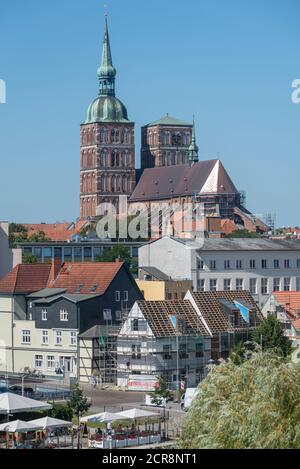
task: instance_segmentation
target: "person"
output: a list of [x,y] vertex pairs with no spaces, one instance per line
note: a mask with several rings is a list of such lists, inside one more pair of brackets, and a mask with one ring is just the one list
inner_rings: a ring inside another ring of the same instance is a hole
[[102,436],[102,431],[100,427],[98,427],[97,432],[98,435],[101,436]]

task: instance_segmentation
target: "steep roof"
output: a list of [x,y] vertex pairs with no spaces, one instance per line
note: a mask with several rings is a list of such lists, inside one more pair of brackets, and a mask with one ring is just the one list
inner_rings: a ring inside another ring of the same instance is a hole
[[130,202],[173,198],[180,196],[198,194],[202,195],[209,194],[237,194],[238,192],[222,164],[220,160],[208,160],[206,161],[200,161],[192,166],[188,165],[182,165],[164,166],[145,169],[133,193],[130,198]]
[[48,282],[51,269],[51,264],[19,264],[0,281],[0,293],[5,294],[22,294],[30,293],[38,291],[47,287]]
[[162,125],[171,126],[187,126],[191,127],[192,125],[193,124],[182,121],[167,114],[167,115],[163,117],[158,120],[151,123],[147,124],[147,127],[152,126]]
[[139,266],[139,271],[142,270],[146,273],[160,281],[166,281],[171,280],[171,277],[170,277],[157,268],[156,267],[148,266],[145,267],[141,266],[140,268]]
[[66,288],[68,293],[92,294],[103,294],[106,290],[116,275],[124,264],[121,262],[106,263],[90,262],[86,263],[64,263],[55,280],[50,282],[50,288]]
[[[138,305],[154,335],[158,337],[176,336],[176,334],[187,335],[198,335],[209,336],[208,330],[206,329],[190,301],[186,300],[167,300],[163,301],[137,301]],[[176,317],[177,326],[175,327],[172,322],[171,317]]]
[[234,302],[235,301],[247,306],[250,310],[255,312],[256,323],[257,325],[263,320],[263,316],[250,293],[247,291],[217,291],[213,292],[195,292],[191,293],[192,297],[196,304],[196,305],[212,333],[230,332],[248,330],[252,329],[251,325],[240,317],[240,322],[239,326],[235,326],[231,325],[228,314],[225,312],[232,305],[237,311],[237,308]]

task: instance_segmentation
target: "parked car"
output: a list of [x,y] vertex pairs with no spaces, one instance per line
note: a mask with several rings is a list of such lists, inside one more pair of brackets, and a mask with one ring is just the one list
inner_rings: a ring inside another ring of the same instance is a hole
[[[8,391],[17,394],[22,394],[22,386],[20,385],[11,385],[10,387],[9,385]],[[29,397],[34,397],[34,395],[35,393],[33,388],[32,387],[24,386],[24,396]]]
[[181,409],[187,411],[190,407],[194,398],[195,398],[199,391],[198,388],[187,388],[185,392],[181,397]]

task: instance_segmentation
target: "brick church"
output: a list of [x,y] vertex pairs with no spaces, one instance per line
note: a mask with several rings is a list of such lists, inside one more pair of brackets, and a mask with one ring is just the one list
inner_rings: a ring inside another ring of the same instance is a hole
[[183,203],[192,201],[204,203],[206,215],[214,227],[224,224],[224,220],[230,221],[231,229],[247,227],[250,231],[267,231],[267,227],[242,206],[240,195],[220,160],[199,161],[194,123],[188,123],[167,115],[156,121],[143,126],[141,130],[141,169],[135,169],[135,125],[129,118],[125,105],[116,97],[115,86],[116,70],[113,65],[108,26],[106,17],[101,64],[98,69],[99,89],[98,97],[88,107],[86,119],[81,128],[80,185],[80,218],[94,220],[99,214],[97,207],[102,203],[112,203],[118,212],[119,195],[126,195],[130,203],[143,202],[148,206],[157,201]]

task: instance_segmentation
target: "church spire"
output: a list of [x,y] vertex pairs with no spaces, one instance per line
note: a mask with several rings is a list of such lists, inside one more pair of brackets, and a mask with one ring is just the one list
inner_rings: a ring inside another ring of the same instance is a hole
[[199,149],[196,143],[196,142],[195,121],[193,116],[193,121],[192,138],[192,142],[188,150],[189,162],[191,166],[196,163],[197,163],[199,159],[198,156]]
[[98,73],[100,88],[99,95],[110,95],[115,96],[115,83],[116,69],[113,67],[108,28],[107,14],[105,17],[105,30],[103,43],[102,54],[102,59],[100,67],[98,69]]

